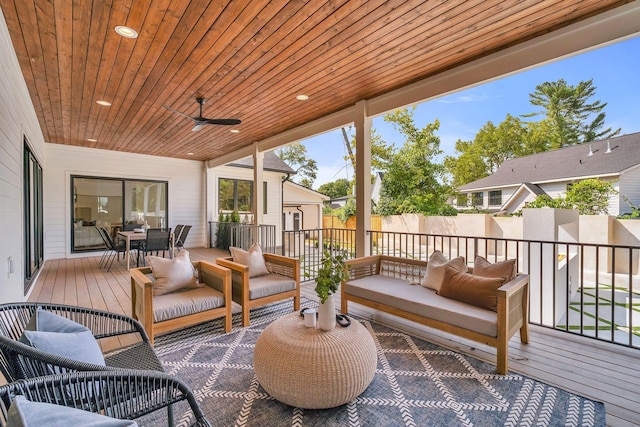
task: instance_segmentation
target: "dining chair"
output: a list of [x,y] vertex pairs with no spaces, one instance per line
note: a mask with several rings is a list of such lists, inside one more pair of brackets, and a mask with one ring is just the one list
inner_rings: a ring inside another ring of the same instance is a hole
[[140,266],[140,257],[142,254],[142,266],[146,265],[145,257],[149,254],[155,254],[157,257],[161,251],[164,258],[167,251],[171,257],[171,228],[164,229],[160,228],[151,228],[147,230],[146,239],[140,242],[137,254],[137,266]]
[[191,225],[183,225],[180,231],[180,233],[177,232],[177,228],[176,226],[176,231],[174,233],[174,248],[181,250],[183,247],[189,232],[192,227]]
[[102,227],[98,227],[98,231],[100,234],[107,247],[107,255],[105,259],[101,262],[100,267],[106,267],[109,272],[113,262],[116,257],[119,259],[120,253],[123,253],[123,258],[128,255],[126,252],[126,243],[122,241],[115,242],[106,228]]

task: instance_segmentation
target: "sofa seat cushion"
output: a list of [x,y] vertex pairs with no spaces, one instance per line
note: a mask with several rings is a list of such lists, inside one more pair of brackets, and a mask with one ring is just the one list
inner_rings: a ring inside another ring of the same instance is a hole
[[153,300],[154,322],[159,322],[181,317],[217,308],[223,307],[225,303],[224,295],[220,292],[208,286],[203,286],[202,288],[190,289],[185,290],[163,295],[154,296]]
[[296,281],[289,277],[273,273],[249,279],[249,299],[253,300],[289,291],[296,289]]
[[345,284],[347,292],[355,296],[375,301],[383,301],[385,305],[414,314],[494,337],[497,337],[497,314],[492,311],[473,306],[469,304],[440,296],[433,290],[417,285],[411,285],[406,280],[380,275],[375,275],[349,281]]

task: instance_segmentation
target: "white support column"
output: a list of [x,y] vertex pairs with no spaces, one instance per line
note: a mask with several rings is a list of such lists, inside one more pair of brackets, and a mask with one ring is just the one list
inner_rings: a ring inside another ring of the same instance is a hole
[[370,228],[371,220],[371,131],[372,121],[368,114],[368,108],[367,101],[359,101],[356,105],[356,111],[354,123],[356,131],[356,169],[355,173],[356,181],[356,256],[361,257],[369,254],[369,242],[365,231]]
[[[253,161],[254,166],[253,171],[254,178],[253,181],[253,205],[254,225],[257,226],[263,224],[263,205],[264,201],[263,186],[263,168],[264,152],[259,151],[258,144],[254,144]],[[256,237],[257,235],[257,229],[256,231]]]

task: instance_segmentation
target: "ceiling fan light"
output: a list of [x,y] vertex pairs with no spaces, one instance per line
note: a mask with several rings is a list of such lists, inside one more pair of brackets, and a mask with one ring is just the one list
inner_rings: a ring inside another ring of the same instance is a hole
[[231,129],[230,132],[233,133],[238,133],[241,131],[237,129]]
[[195,131],[200,131],[203,127],[203,125],[202,124],[199,124],[195,125],[192,129],[192,131],[197,132]]

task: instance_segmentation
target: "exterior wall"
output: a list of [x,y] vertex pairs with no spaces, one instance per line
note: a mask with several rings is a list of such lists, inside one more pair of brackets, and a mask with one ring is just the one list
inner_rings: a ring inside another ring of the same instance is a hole
[[315,191],[300,186],[291,182],[285,181],[283,185],[283,200],[284,230],[294,230],[294,223],[293,218],[296,213],[300,215],[300,229],[309,229],[322,228],[322,215],[323,201],[328,201],[329,197]]
[[168,212],[169,226],[173,228],[178,224],[193,225],[185,246],[203,247],[208,243],[208,225],[205,218],[204,183],[204,162],[143,155],[54,144],[46,144],[47,167],[44,172],[45,218],[45,228],[47,235],[45,243],[45,257],[49,259],[82,256],[87,256],[83,254],[71,254],[71,208],[70,177],[74,175],[168,181]]
[[[0,11],[0,76],[0,234],[3,242],[0,246],[0,303],[26,300],[23,290],[24,270],[24,260],[23,165],[23,137],[27,138],[31,149],[46,172],[47,167],[44,151],[44,139],[11,41],[2,11]],[[44,213],[46,219],[47,215],[46,209]]]
[[[640,205],[640,166],[630,170],[618,179],[602,179],[611,182],[617,194],[610,196],[608,211],[609,215],[617,216],[623,213],[632,211],[624,200],[624,195],[633,201],[634,205]],[[540,188],[553,198],[565,197],[567,186],[571,181],[567,180],[551,183],[539,184]],[[522,209],[525,203],[534,200],[536,196],[526,192],[510,203],[507,213],[511,214]],[[458,206],[455,197],[452,201],[452,206],[460,210],[476,208],[492,211],[497,211],[499,206],[489,206],[489,190],[483,190],[483,202],[482,206]],[[502,188],[502,205],[518,190],[513,187]],[[472,203],[472,196],[475,191],[467,193],[469,202]]]
[[618,183],[618,187],[619,194],[617,195],[616,200],[619,206],[619,214],[630,213],[633,211],[625,199],[625,196],[634,207],[640,205],[640,165],[621,173]]
[[[282,239],[282,179],[284,175],[281,173],[264,170],[263,174],[263,178],[267,183],[267,214],[263,215],[263,224],[268,225],[275,225],[276,229],[276,245],[280,247]],[[207,170],[208,203],[207,212],[207,221],[217,221],[219,213],[218,200],[218,178],[224,178],[239,179],[253,181],[253,169],[231,166],[222,166],[213,168]]]
[[295,207],[289,206],[290,207],[285,206],[283,209],[283,213],[286,217],[284,230],[294,230],[293,216],[297,212],[300,216],[300,229],[311,229],[322,228],[322,216],[321,214],[322,210],[321,206],[315,205],[304,205]]

